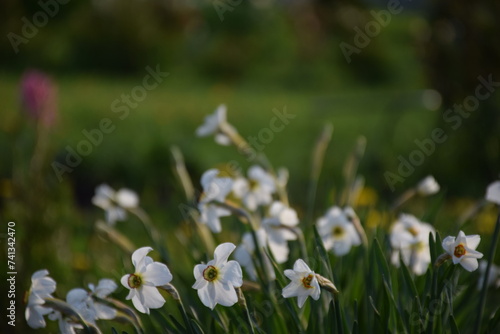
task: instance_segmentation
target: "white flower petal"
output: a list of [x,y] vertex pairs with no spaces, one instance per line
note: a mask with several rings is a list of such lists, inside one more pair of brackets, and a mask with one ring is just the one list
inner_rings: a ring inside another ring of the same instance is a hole
[[132,255],[132,262],[137,271],[139,271],[145,266],[144,263],[145,258],[148,253],[153,250],[153,248],[148,246],[137,249]]
[[196,290],[198,291],[198,295],[203,304],[208,307],[212,309],[215,307],[216,303],[216,295],[215,288],[213,283],[209,283],[211,284],[208,284],[203,288]]
[[473,250],[475,250],[478,246],[481,240],[480,236],[478,235],[470,235],[472,236],[467,236],[466,239],[467,247]]
[[235,290],[234,287],[227,284],[224,284],[220,282],[213,283],[214,287],[216,296],[215,298],[216,302],[217,303],[223,306],[229,307],[235,304],[238,300],[238,298]]
[[[134,294],[134,295],[132,298],[132,302],[134,306],[138,311],[142,313],[148,314],[150,313],[149,308],[147,308],[145,307],[140,299],[140,295],[138,294]],[[133,290],[131,291],[136,291],[134,290]]]
[[98,286],[93,289],[94,293],[97,297],[104,298],[115,291],[118,287],[114,280],[110,279],[101,279],[98,284]]
[[154,309],[160,308],[164,305],[165,301],[165,300],[156,287],[146,286],[144,285],[139,288],[140,292],[141,295],[142,293],[142,298],[140,298],[144,300],[144,304],[143,302],[145,308]]
[[228,146],[232,143],[231,138],[221,133],[217,133],[214,138],[215,142],[219,144],[220,145],[224,146]]
[[496,204],[500,205],[500,181],[495,181],[488,186],[485,198],[489,201]]
[[215,264],[214,266],[218,268],[222,266],[223,264],[227,262],[227,260],[230,255],[234,250],[237,247],[233,244],[228,242],[229,243],[224,243],[217,246],[214,252],[214,260]]
[[170,282],[173,278],[171,272],[165,264],[159,262],[155,262],[147,265],[146,270],[143,275],[145,282],[149,283],[155,286],[159,286],[164,285]]
[[308,266],[302,259],[298,259],[294,264],[293,270],[296,272],[302,272],[307,273],[311,272],[311,270]]
[[139,200],[139,199],[136,193],[130,189],[122,188],[116,194],[116,201],[121,207],[126,208],[134,208],[138,206]]
[[242,277],[242,271],[239,263],[233,260],[227,262],[220,271],[220,273],[223,277],[222,282],[230,284],[235,287],[241,287],[243,282]]
[[464,269],[465,269],[470,272],[471,272],[477,269],[479,265],[478,266],[478,262],[476,258],[464,257],[460,263]]

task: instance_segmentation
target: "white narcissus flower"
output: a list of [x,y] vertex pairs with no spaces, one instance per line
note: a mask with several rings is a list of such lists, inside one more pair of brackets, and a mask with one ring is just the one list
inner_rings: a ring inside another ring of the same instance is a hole
[[227,177],[219,177],[220,172],[216,169],[209,169],[202,175],[201,180],[201,184],[203,188],[203,195],[200,201],[206,203],[213,201],[224,202],[227,196],[231,191],[233,182],[231,178]]
[[214,254],[214,259],[205,264],[199,264],[195,266],[194,271],[195,283],[192,287],[198,291],[198,296],[204,305],[212,309],[218,304],[225,306],[232,306],[239,300],[235,288],[242,287],[242,271],[239,263],[233,260],[227,261],[230,255],[236,247],[233,243],[224,243],[216,247]]
[[431,261],[429,242],[429,234],[435,235],[435,230],[430,224],[422,222],[412,215],[406,214],[401,214],[399,218],[391,229],[390,239],[393,250],[391,261],[394,266],[399,267],[400,263],[400,254],[404,263],[409,267],[411,271],[417,275],[421,275],[425,273]]
[[430,175],[425,178],[419,182],[416,188],[417,193],[422,196],[426,196],[431,195],[436,193],[440,190],[440,186],[439,185],[433,176]]
[[153,262],[153,258],[146,256],[153,249],[150,247],[143,247],[136,250],[132,255],[132,259],[135,269],[135,273],[124,275],[121,279],[121,284],[130,290],[126,300],[132,299],[133,304],[138,311],[149,314],[150,310],[159,308],[164,305],[165,300],[156,287],[168,284],[172,279],[172,274],[165,264],[158,262]]
[[248,169],[248,180],[244,178],[240,177],[236,179],[233,184],[233,192],[236,197],[242,199],[244,205],[251,211],[255,211],[259,205],[269,205],[272,201],[272,196],[276,191],[276,185],[273,176],[267,172],[262,167],[255,165]]
[[470,272],[475,271],[478,267],[478,259],[482,258],[483,254],[477,251],[476,250],[480,242],[480,236],[476,235],[466,236],[463,231],[460,231],[457,237],[448,236],[443,240],[442,245],[443,249],[451,256],[454,264],[460,264],[465,269]]
[[283,272],[291,281],[282,291],[282,296],[286,298],[294,297],[298,297],[298,305],[301,309],[309,295],[315,300],[318,300],[321,292],[319,284],[315,274],[302,259],[298,259],[294,264],[293,270],[288,269]]
[[53,298],[52,294],[56,288],[56,282],[50,277],[48,277],[49,273],[48,270],[43,269],[35,272],[31,278],[31,286],[29,292],[26,310],[25,311],[25,317],[29,326],[34,329],[43,328],[46,326],[44,316],[52,312],[52,308],[46,307],[43,306],[46,298]]
[[[248,232],[243,235],[241,244],[237,247],[234,253],[234,257],[239,264],[243,266],[250,277],[250,279],[254,281],[257,280],[257,274],[254,262],[256,258],[255,254],[256,248],[252,234]],[[262,259],[264,263],[264,267],[265,273],[270,280],[275,280],[276,278],[274,270],[272,264],[270,260],[267,256],[263,256]],[[259,246],[263,249],[265,249],[267,244],[267,236],[265,230],[261,228],[255,232]]]
[[231,139],[227,136],[221,132],[221,126],[229,127],[232,131],[236,131],[226,120],[226,115],[227,109],[225,105],[221,103],[218,107],[213,114],[206,116],[204,124],[203,124],[196,129],[196,135],[199,137],[204,137],[212,135],[215,135],[215,140],[218,144],[227,146],[231,144]]
[[[495,264],[491,264],[490,270],[486,284],[488,285],[486,286],[492,286],[497,289],[500,287],[500,267],[496,266]],[[480,260],[482,261],[479,261],[479,267],[480,277],[478,281],[477,290],[481,290],[482,288],[484,278],[486,273],[486,269],[488,264],[488,261],[484,260]]]
[[265,230],[267,235],[267,242],[272,253],[278,263],[283,263],[288,260],[289,250],[287,241],[292,240],[296,240],[297,236],[292,230],[299,222],[296,211],[283,204],[282,202],[275,201],[271,206],[269,212],[269,217],[262,220],[262,226]]
[[349,208],[342,210],[338,207],[335,206],[330,208],[325,215],[317,220],[318,231],[322,239],[325,249],[332,251],[335,255],[340,256],[346,255],[350,250],[352,246],[357,246],[361,244],[361,239],[349,217],[354,214],[353,210]]
[[495,181],[488,186],[485,198],[489,201],[496,204],[500,205],[500,181]]
[[214,204],[199,203],[198,208],[200,212],[200,223],[205,224],[209,227],[212,232],[216,233],[220,233],[222,229],[221,226],[220,217],[230,216],[231,212],[227,209],[218,206]]
[[80,288],[73,289],[69,291],[66,297],[67,303],[74,307],[83,318],[86,321],[95,325],[95,321],[100,319],[109,320],[115,318],[117,312],[115,309],[108,306],[93,299],[94,296],[104,299],[111,293],[115,291],[117,287],[116,283],[112,280],[108,279],[101,279],[97,287],[92,284],[89,284],[90,292]]
[[106,184],[102,184],[97,187],[92,202],[95,205],[105,210],[106,220],[109,224],[114,225],[118,221],[122,221],[126,219],[126,209],[132,209],[137,207],[139,202],[137,194],[131,190],[124,188],[116,191]]

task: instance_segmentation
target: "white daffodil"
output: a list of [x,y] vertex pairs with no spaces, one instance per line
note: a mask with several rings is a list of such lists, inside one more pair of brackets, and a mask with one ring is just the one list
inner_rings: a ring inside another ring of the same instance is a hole
[[226,114],[227,110],[226,105],[222,104],[217,107],[214,113],[205,117],[205,122],[195,130],[198,137],[204,137],[212,135],[215,135],[215,140],[218,144],[227,146],[231,144],[231,139],[223,133],[222,134],[221,127],[223,126],[232,130],[236,131],[226,120]]
[[226,261],[236,247],[233,243],[224,243],[216,247],[214,254],[214,259],[205,264],[199,264],[194,267],[194,276],[196,281],[192,288],[198,290],[198,296],[204,305],[212,309],[218,304],[225,306],[233,306],[238,300],[237,294],[235,288],[242,287],[242,271],[239,263],[233,260]]
[[90,292],[80,288],[73,289],[69,291],[66,298],[67,303],[74,307],[83,318],[86,321],[95,325],[95,321],[100,319],[109,320],[115,318],[116,314],[116,310],[98,301],[94,300],[94,296],[101,298],[106,298],[111,293],[115,291],[117,287],[116,283],[112,280],[108,279],[102,279],[96,288],[93,284],[89,284]]
[[130,290],[126,299],[131,300],[138,311],[149,314],[150,310],[162,307],[166,301],[156,287],[168,284],[172,279],[172,274],[165,264],[158,262],[153,262],[152,258],[146,255],[153,249],[150,247],[143,247],[132,253],[132,261],[135,267],[135,273],[124,275],[121,279],[121,284]]
[[219,170],[215,169],[210,169],[203,174],[201,178],[201,182],[203,189],[203,194],[201,202],[206,203],[213,201],[224,202],[227,196],[231,191],[233,182],[231,178],[227,177],[219,177]]
[[199,203],[198,208],[200,212],[200,223],[205,224],[209,227],[212,232],[216,233],[220,233],[222,229],[221,226],[220,217],[230,216],[231,212],[227,209],[218,206],[214,204]]
[[439,185],[433,176],[430,175],[425,178],[419,182],[416,188],[417,193],[422,196],[426,196],[431,195],[436,193],[440,190],[440,186]]
[[390,239],[393,250],[391,258],[392,264],[399,268],[400,262],[400,256],[405,264],[417,275],[421,275],[425,273],[431,260],[429,244],[429,233],[435,234],[435,229],[429,224],[420,221],[414,216],[406,214],[401,214],[399,218],[391,229]]
[[268,245],[273,255],[278,263],[283,263],[288,260],[289,250],[287,241],[297,239],[297,235],[292,230],[299,222],[296,211],[288,207],[281,202],[275,201],[271,206],[269,212],[269,217],[262,220],[262,227],[266,230]]
[[495,181],[488,186],[486,194],[486,200],[487,200],[493,203],[500,205],[500,181]]
[[298,297],[298,305],[301,309],[309,295],[315,300],[318,300],[321,292],[319,284],[315,274],[302,259],[298,259],[294,264],[293,270],[288,269],[283,272],[291,281],[282,291],[282,296],[286,298],[294,297]]
[[44,307],[46,297],[47,298],[53,298],[52,294],[56,288],[56,282],[50,277],[48,277],[49,273],[48,270],[43,269],[35,272],[31,278],[31,286],[29,292],[26,310],[25,311],[25,317],[29,326],[34,329],[43,328],[46,326],[44,316],[52,312],[52,308]]
[[83,325],[79,323],[74,322],[71,320],[63,316],[60,312],[56,311],[55,311],[48,315],[50,320],[54,321],[58,321],[59,329],[60,334],[77,334],[77,329],[83,329]]
[[116,191],[106,184],[102,184],[97,187],[92,202],[95,205],[105,210],[106,220],[109,224],[114,225],[118,221],[122,221],[126,219],[126,209],[132,209],[137,207],[139,202],[137,194],[131,190],[124,188]]
[[272,196],[276,191],[276,185],[273,176],[264,170],[262,167],[255,165],[248,170],[248,180],[241,177],[235,179],[233,185],[233,192],[236,197],[241,199],[246,207],[251,211],[255,211],[259,205],[269,205],[272,201]]
[[322,239],[325,249],[332,251],[336,256],[342,256],[348,253],[352,246],[356,246],[361,244],[361,239],[349,217],[355,213],[350,207],[343,210],[335,206],[330,208],[325,215],[317,220],[318,231]]
[[[500,286],[500,267],[497,266],[493,264],[491,264],[490,270],[486,284],[488,285],[486,286],[493,286],[497,290]],[[481,290],[482,288],[483,281],[486,274],[486,270],[488,263],[489,262],[485,260],[481,260],[480,262],[479,260],[479,268],[480,276],[478,281],[477,290]]]
[[476,235],[466,236],[463,231],[460,231],[457,237],[448,236],[443,240],[442,245],[443,249],[450,255],[452,259],[454,264],[460,264],[465,269],[470,272],[475,271],[478,267],[478,259],[482,258],[483,254],[477,251],[476,250],[480,242],[480,236]]
[[[234,253],[234,257],[238,263],[245,268],[245,270],[248,274],[251,280],[257,280],[257,274],[254,262],[256,258],[255,254],[256,248],[252,234],[248,232],[243,235],[242,239],[242,243],[237,247]],[[270,260],[267,256],[263,256],[262,259],[264,263],[265,269],[264,267],[265,273],[270,280],[275,280],[276,278],[274,270],[272,264]],[[254,232],[256,233],[257,241],[262,249],[265,249],[267,244],[267,236],[265,230],[261,228]]]

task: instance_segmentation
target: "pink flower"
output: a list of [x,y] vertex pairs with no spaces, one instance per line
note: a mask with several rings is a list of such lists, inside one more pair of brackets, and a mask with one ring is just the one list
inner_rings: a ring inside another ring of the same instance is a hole
[[23,76],[21,80],[21,101],[23,110],[30,116],[41,123],[45,126],[49,127],[54,124],[57,112],[57,88],[53,81],[48,76],[41,72],[36,70],[28,70]]

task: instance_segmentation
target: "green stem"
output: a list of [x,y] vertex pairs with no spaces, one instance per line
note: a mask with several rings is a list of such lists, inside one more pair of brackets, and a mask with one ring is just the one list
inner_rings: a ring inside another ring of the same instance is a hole
[[479,334],[481,327],[481,323],[483,316],[486,301],[487,291],[487,285],[489,276],[497,245],[498,241],[498,238],[500,234],[500,211],[498,216],[489,251],[488,256],[488,261],[487,265],[482,284],[482,287],[479,304],[479,310],[476,321],[475,326],[474,333]]

